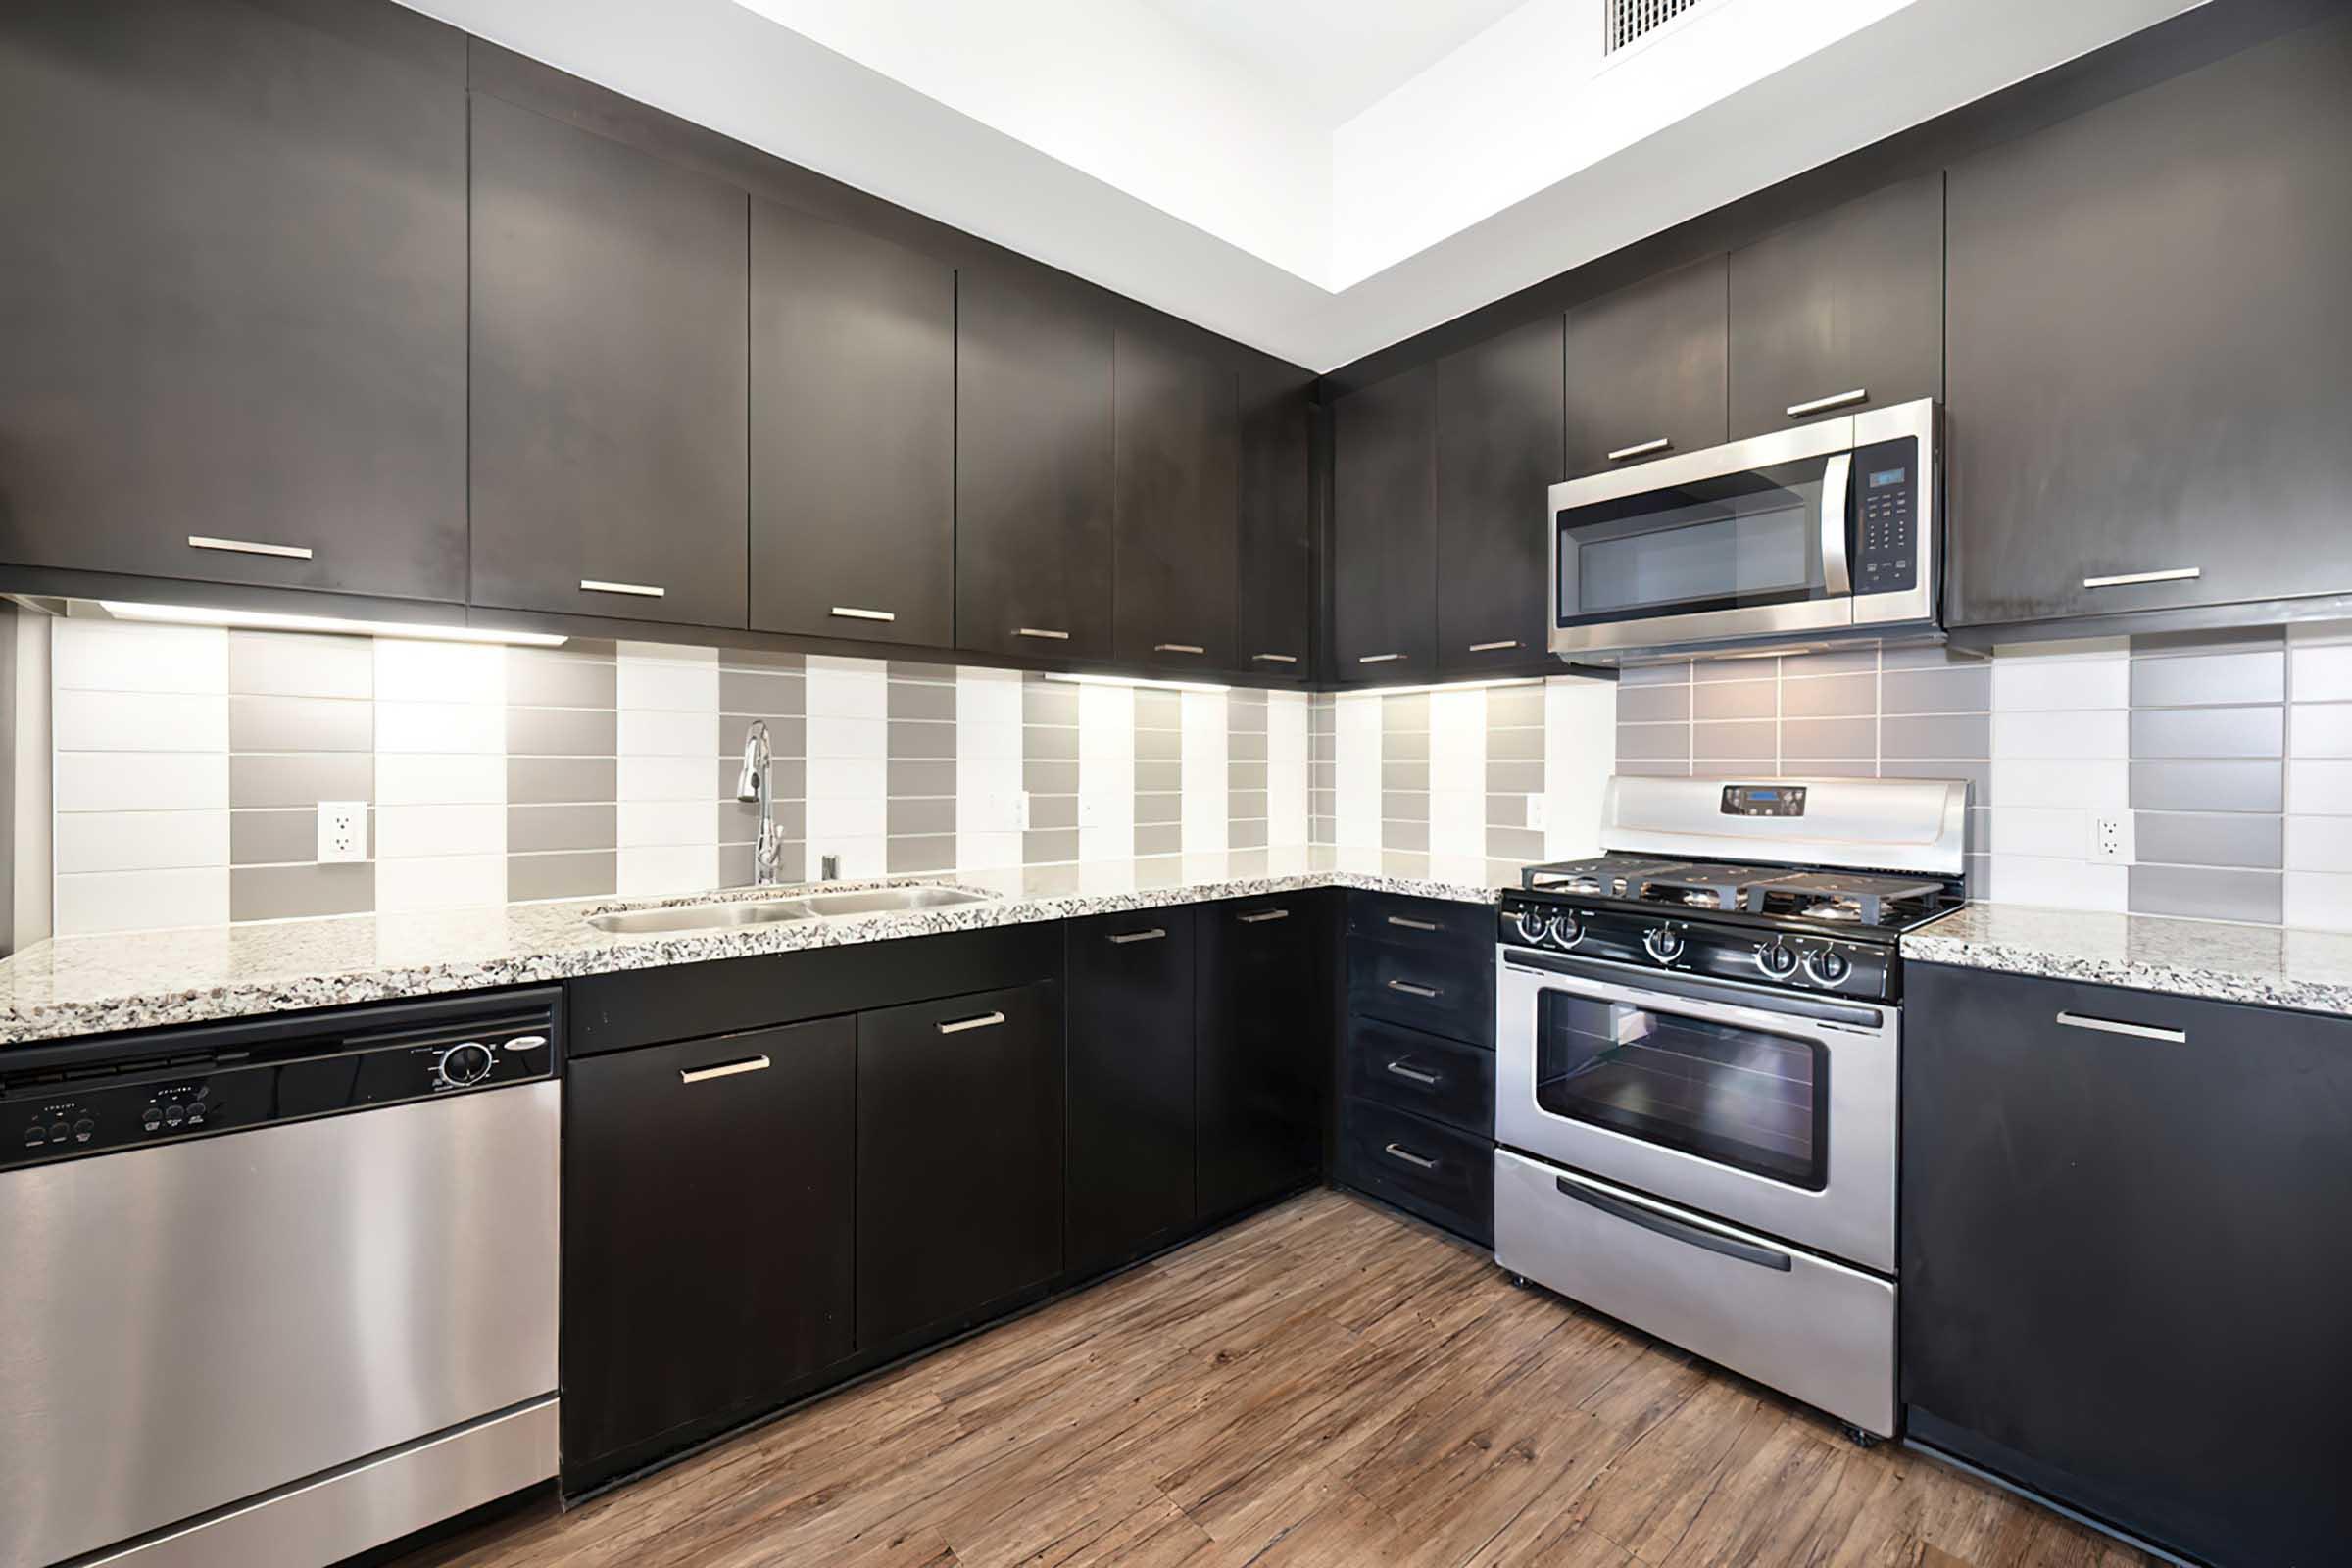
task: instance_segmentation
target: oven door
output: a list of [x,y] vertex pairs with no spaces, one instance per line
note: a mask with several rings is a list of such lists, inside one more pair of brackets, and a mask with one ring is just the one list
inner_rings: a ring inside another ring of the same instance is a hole
[[1497,1142],[1885,1273],[1893,1273],[1899,1011],[1873,1004],[1807,996],[1504,947],[1497,952]]

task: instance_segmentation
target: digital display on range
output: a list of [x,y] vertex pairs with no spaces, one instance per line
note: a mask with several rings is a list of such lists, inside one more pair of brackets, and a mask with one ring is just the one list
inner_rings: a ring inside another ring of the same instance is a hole
[[1747,816],[1799,817],[1804,814],[1806,787],[1801,785],[1774,786],[1727,785],[1722,788],[1721,814]]
[[1907,468],[1898,467],[1874,471],[1868,474],[1868,488],[1878,488],[1905,483],[1908,473]]

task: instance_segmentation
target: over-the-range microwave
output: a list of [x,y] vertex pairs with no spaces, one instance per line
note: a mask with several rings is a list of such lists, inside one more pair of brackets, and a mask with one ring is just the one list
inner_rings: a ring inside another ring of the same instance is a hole
[[1551,486],[1552,552],[1550,650],[1575,662],[1603,663],[1777,647],[1811,647],[1861,639],[1911,641],[1936,638],[1940,566],[1938,413],[1932,399],[1834,417],[1702,451],[1661,457]]

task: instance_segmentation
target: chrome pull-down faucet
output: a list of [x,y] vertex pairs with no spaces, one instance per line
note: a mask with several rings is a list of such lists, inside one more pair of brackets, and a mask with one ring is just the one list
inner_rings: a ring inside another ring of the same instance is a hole
[[755,719],[747,729],[736,800],[746,804],[758,804],[760,810],[760,823],[754,851],[754,886],[771,886],[777,883],[782,841],[773,814],[772,776],[772,749],[765,721]]

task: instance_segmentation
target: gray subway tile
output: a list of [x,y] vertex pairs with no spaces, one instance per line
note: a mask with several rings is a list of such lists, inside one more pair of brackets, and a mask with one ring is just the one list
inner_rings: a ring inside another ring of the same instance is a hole
[[1937,715],[1897,715],[1880,719],[1879,751],[1882,756],[1914,759],[1946,758],[1976,760],[1990,758],[1990,714],[1945,714]]
[[1237,788],[1228,794],[1228,815],[1231,820],[1263,819],[1267,814],[1267,793],[1262,789],[1245,789]]
[[1780,660],[1780,671],[1784,678],[1804,678],[1876,672],[1880,665],[1880,651],[1874,646],[1785,657]]
[[2275,758],[2282,755],[2283,710],[2278,706],[2260,707],[2140,710],[2131,714],[2131,748],[2133,759],[2193,758]]
[[507,749],[510,757],[604,758],[617,755],[617,713],[612,710],[511,707],[506,711]]
[[[757,840],[760,815],[757,804],[739,802],[729,798],[718,803],[718,837],[721,844],[751,843]],[[780,798],[772,801],[771,811],[780,836],[788,841],[806,838],[806,801]]]
[[2285,698],[2285,654],[2279,647],[2262,651],[2132,659],[2131,669],[2131,699],[2135,708],[2204,705],[2280,703]]
[[[1780,771],[1783,776],[1794,778],[1818,777],[1823,778],[1864,778],[1877,776],[1877,765],[1868,759],[1815,759],[1785,757],[1780,760]],[[1694,765],[1694,771],[1703,774],[1710,770],[1703,763]]]
[[718,658],[722,671],[732,669],[759,671],[800,671],[806,668],[806,656],[797,652],[765,647],[756,648],[735,647],[718,649]]
[[2132,912],[2272,924],[2282,920],[2282,873],[2269,871],[2133,864],[2128,874],[2128,906]]
[[1263,762],[1268,756],[1268,737],[1263,730],[1252,732],[1236,729],[1228,732],[1228,758],[1236,760]]
[[1430,825],[1424,820],[1384,819],[1381,825],[1381,841],[1383,850],[1426,853],[1429,846]]
[[1263,792],[1267,786],[1268,764],[1262,761],[1229,761],[1227,768],[1227,782],[1229,790]]
[[1971,786],[1971,799],[1974,806],[1981,808],[1991,805],[1991,762],[1982,760],[1925,759],[1881,759],[1878,767],[1878,776],[1893,779],[1922,779],[1965,782]]
[[1541,685],[1490,688],[1487,699],[1487,720],[1489,728],[1542,727],[1545,720],[1544,692]]
[[1134,734],[1134,756],[1137,760],[1172,760],[1182,759],[1182,738],[1180,730],[1137,730]]
[[1414,853],[1398,851],[1395,846],[1385,846],[1380,864],[1381,873],[1387,876],[1405,879],[1426,879],[1430,873],[1430,857],[1426,852]]
[[943,835],[906,837],[892,836],[886,840],[886,865],[889,875],[941,872],[954,869],[956,854],[956,839],[953,833]]
[[1874,673],[1785,680],[1780,684],[1781,713],[1785,717],[1874,716],[1879,710],[1879,677]]
[[1702,683],[1692,689],[1691,717],[1701,721],[1774,719],[1779,713],[1778,683],[1769,680]]
[[[805,798],[808,762],[805,758],[785,752],[777,752],[771,760],[769,785],[771,798],[779,803],[785,800]],[[714,764],[712,799],[723,802],[736,801],[741,772],[741,755],[720,757]]]
[[1182,707],[1181,694],[1174,691],[1138,689],[1135,694],[1135,723],[1138,728],[1182,729]]
[[1382,817],[1384,821],[1409,821],[1425,823],[1429,820],[1429,797],[1425,792],[1394,789],[1382,791]]
[[1078,824],[1078,801],[1076,795],[1043,795],[1031,794],[1029,829],[1036,831],[1075,830]]
[[1066,760],[1031,757],[1023,762],[1023,790],[1034,795],[1074,795],[1078,787],[1078,765],[1074,759]]
[[565,650],[514,648],[508,650],[506,701],[512,707],[614,708],[617,702],[617,664],[610,658],[587,658]]
[[1047,830],[1032,829],[1023,833],[1023,864],[1055,864],[1075,861],[1078,858],[1079,836],[1074,826],[1066,829]]
[[352,699],[370,699],[373,694],[373,639],[346,636],[233,629],[227,633],[228,690],[231,694]]
[[616,807],[609,804],[560,804],[552,805],[509,805],[507,815],[507,849],[512,853],[550,851],[612,849],[617,847]]
[[2134,809],[2249,812],[2278,812],[2283,809],[2283,762],[2277,760],[2170,760],[2132,762],[2130,769],[2130,803]]
[[956,718],[956,691],[954,686],[906,681],[894,678],[886,682],[886,716],[892,720],[922,720],[951,723]]
[[[719,851],[719,887],[737,888],[755,885],[757,874],[753,843],[746,842],[739,844],[721,844]],[[786,841],[779,848],[774,880],[780,884],[794,884],[807,880],[807,846],[803,841]]]
[[1181,822],[1182,813],[1182,797],[1179,793],[1158,791],[1149,792],[1139,790],[1134,798],[1135,820],[1138,825]]
[[1052,682],[1033,676],[1022,682],[1023,723],[1073,726],[1078,722],[1078,687],[1067,683]]
[[1776,679],[1782,662],[1778,657],[1760,657],[1751,659],[1717,659],[1696,661],[1690,664],[1690,678],[1694,683]]
[[254,696],[229,699],[229,740],[231,752],[370,752],[373,747],[373,705],[360,700]]
[[954,797],[957,788],[956,762],[951,759],[905,759],[893,757],[886,764],[886,792],[892,800],[918,797]]
[[1620,755],[1614,770],[1620,774],[1645,776],[1690,776],[1692,769],[1689,759],[1628,759]]
[[1617,756],[1620,760],[1688,760],[1691,754],[1691,726],[1677,724],[1621,724],[1617,726]]
[[[508,897],[514,902],[609,896],[616,890],[617,851],[606,850],[552,853],[509,854],[507,860]],[[744,850],[742,882],[750,880],[751,860],[749,850]],[[722,885],[738,885],[727,880],[722,851]]]
[[1698,722],[1691,727],[1691,750],[1694,757],[1771,760],[1777,756],[1778,731],[1771,721],[1741,721],[1738,722]]
[[[230,814],[230,865],[308,863],[316,860],[318,813],[316,807],[282,809],[233,809]],[[372,840],[368,853],[372,855]]]
[[888,758],[914,760],[953,760],[956,753],[956,729],[952,723],[900,719],[894,717],[888,721],[886,745]]
[[1156,820],[1147,822],[1139,819],[1135,827],[1135,854],[1140,857],[1175,854],[1181,852],[1182,838],[1181,824],[1177,822]]
[[231,868],[229,917],[234,922],[326,916],[369,912],[374,906],[374,864],[370,861],[324,864],[252,865]]
[[1544,764],[1541,761],[1490,760],[1487,764],[1486,788],[1490,793],[1506,792],[1525,794],[1543,793],[1545,787]]
[[1228,826],[1228,849],[1235,852],[1262,849],[1267,843],[1268,827],[1264,818],[1231,820]]
[[1617,696],[1616,714],[1619,722],[1648,722],[1687,721],[1691,716],[1693,689],[1688,682],[1669,686],[1621,685]]
[[1427,731],[1385,733],[1382,739],[1382,755],[1385,760],[1412,760],[1426,762],[1431,753],[1431,737]]
[[1415,732],[1426,733],[1430,726],[1430,696],[1426,693],[1407,693],[1382,698],[1382,724],[1384,735]]
[[1991,670],[1988,664],[1898,669],[1890,666],[1881,677],[1881,712],[1885,714],[1972,713],[1989,711],[1991,700]]
[[801,716],[806,714],[806,678],[798,671],[743,671],[721,668],[719,678],[719,710],[723,715]]
[[1539,729],[1509,729],[1490,732],[1487,738],[1487,754],[1490,760],[1541,761],[1544,755],[1545,732]]
[[1078,755],[1078,731],[1073,727],[1027,725],[1023,731],[1023,754],[1026,759],[1075,761]]
[[545,804],[615,801],[617,793],[617,762],[612,758],[531,758],[512,757],[507,760],[507,799],[510,804]]
[[766,724],[772,756],[800,758],[806,755],[806,719],[798,715],[767,714],[763,715],[725,714],[720,716],[715,739],[719,755],[732,762],[738,761],[753,721]]
[[1881,649],[1881,669],[1885,671],[1954,668],[1967,667],[1989,668],[1989,661],[1985,656],[1937,644],[1929,643],[1904,646],[1886,646]]
[[1182,787],[1183,765],[1178,760],[1138,760],[1134,765],[1136,788],[1141,792],[1167,793],[1179,791]]
[[2134,813],[2134,859],[2139,862],[2277,869],[2282,865],[2282,816],[2247,813],[2190,813],[2141,810]]
[[1781,724],[1781,750],[1785,755],[1841,759],[1875,758],[1878,751],[1878,725],[1873,719],[1860,717],[1790,719]]
[[920,799],[892,799],[887,806],[886,832],[891,837],[955,834],[956,822],[956,802],[952,798],[924,798]]
[[1428,788],[1429,765],[1425,760],[1400,762],[1390,760],[1382,763],[1382,783],[1385,790],[1403,790],[1424,791]]
[[325,800],[372,800],[374,760],[371,752],[302,755],[231,756],[229,805],[233,808],[313,807]]
[[924,662],[891,659],[886,662],[888,679],[892,681],[932,682],[953,686],[959,676],[956,665]]
[[2281,646],[2285,639],[2284,628],[2275,625],[2134,634],[2128,640],[2132,654],[2222,653]]
[[1520,793],[1490,794],[1486,798],[1485,816],[1490,827],[1526,827],[1527,796]]
[[1620,686],[1647,686],[1690,685],[1691,680],[1691,666],[1686,662],[1671,662],[1658,664],[1626,666],[1620,670]]
[[1537,830],[1489,823],[1486,851],[1489,858],[1525,861],[1542,860],[1544,857],[1544,835]]

